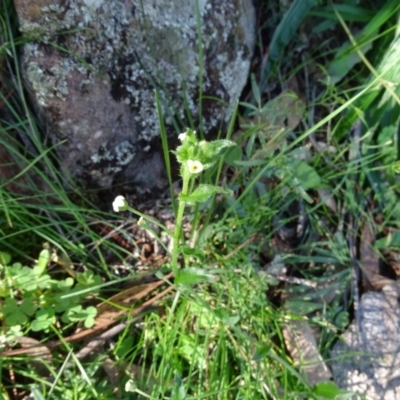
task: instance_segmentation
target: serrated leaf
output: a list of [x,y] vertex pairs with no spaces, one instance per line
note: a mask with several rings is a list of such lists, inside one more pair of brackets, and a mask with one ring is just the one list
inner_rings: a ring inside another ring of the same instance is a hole
[[175,278],[175,283],[181,285],[188,286],[197,284],[203,282],[213,280],[214,276],[206,270],[201,268],[191,267],[192,268],[187,268],[179,271]]
[[211,185],[206,184],[202,184],[197,187],[190,195],[180,195],[180,200],[185,202],[189,204],[194,204],[198,202],[203,202],[209,199],[213,195],[218,193],[223,194],[231,194],[232,192],[231,190]]

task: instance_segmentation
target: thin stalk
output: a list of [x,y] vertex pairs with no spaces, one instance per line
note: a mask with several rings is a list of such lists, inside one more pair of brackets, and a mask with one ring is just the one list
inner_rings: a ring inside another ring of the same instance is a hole
[[[182,200],[179,200],[179,204],[177,216],[176,220],[176,224],[174,232],[173,243],[172,258],[171,262],[172,270],[175,274],[178,270],[178,263],[177,263],[179,252],[179,242],[180,234],[182,227],[182,223],[185,206],[186,202]],[[188,191],[189,183],[190,179],[187,174],[183,174],[183,185],[181,195],[187,195]]]

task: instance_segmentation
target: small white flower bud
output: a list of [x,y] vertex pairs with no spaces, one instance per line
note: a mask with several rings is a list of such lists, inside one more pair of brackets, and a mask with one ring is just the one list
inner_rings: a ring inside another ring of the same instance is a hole
[[187,160],[187,164],[189,172],[192,174],[197,174],[203,171],[204,167],[202,163],[200,161],[196,160]]
[[128,209],[128,204],[126,200],[123,196],[120,195],[116,197],[112,205],[113,205],[113,210],[116,212],[124,211]]
[[187,136],[186,133],[182,133],[178,135],[178,139],[181,141],[184,141],[185,140]]

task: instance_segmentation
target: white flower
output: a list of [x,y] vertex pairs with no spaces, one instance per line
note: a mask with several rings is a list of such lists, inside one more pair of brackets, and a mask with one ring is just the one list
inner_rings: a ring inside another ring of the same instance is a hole
[[120,195],[116,197],[113,203],[113,208],[115,212],[117,212],[124,211],[128,209],[128,205],[126,199],[122,196]]
[[183,133],[182,133],[178,135],[178,139],[181,141],[184,141],[185,140],[187,136],[186,132],[185,132]]
[[203,171],[204,167],[202,163],[200,161],[196,160],[187,160],[187,164],[189,172],[192,174],[197,174]]

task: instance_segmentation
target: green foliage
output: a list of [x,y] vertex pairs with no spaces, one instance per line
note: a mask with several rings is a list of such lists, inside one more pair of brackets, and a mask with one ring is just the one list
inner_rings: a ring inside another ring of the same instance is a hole
[[0,313],[3,317],[4,327],[10,327],[21,326],[23,330],[28,327],[33,331],[48,331],[59,319],[67,324],[83,321],[86,327],[92,327],[97,311],[95,307],[83,308],[82,303],[89,293],[95,294],[102,281],[100,276],[93,274],[90,270],[82,273],[77,273],[75,278],[55,279],[45,272],[50,259],[50,250],[44,249],[40,254],[37,263],[31,268],[18,263],[11,264],[11,256],[6,252],[0,252],[2,262],[0,266],[1,277],[0,282],[0,297],[3,301],[0,307]]

